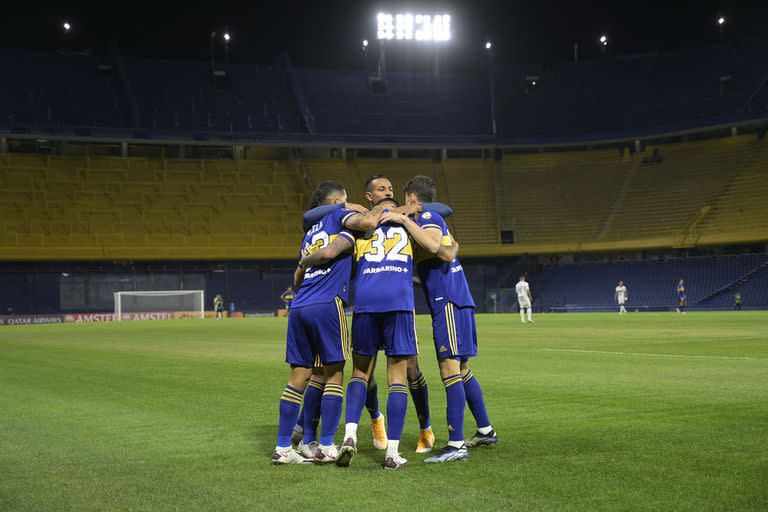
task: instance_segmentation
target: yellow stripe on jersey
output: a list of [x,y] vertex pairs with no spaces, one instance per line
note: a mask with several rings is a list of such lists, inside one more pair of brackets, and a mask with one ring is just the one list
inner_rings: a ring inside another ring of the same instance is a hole
[[449,302],[445,307],[445,312],[447,328],[449,340],[449,344],[453,355],[458,355],[457,335],[454,312],[454,308],[453,304]]
[[[338,236],[342,236],[349,240],[350,242],[354,244],[355,243],[355,239],[350,233],[346,232],[340,232],[338,235]],[[332,235],[335,237],[336,235]]]
[[341,224],[346,227],[346,223],[348,219],[349,219],[353,216],[358,214],[358,212],[353,211],[351,212],[350,212],[343,217],[341,221]]
[[345,312],[344,310],[343,301],[339,297],[335,297],[335,302],[339,319],[340,329],[340,341],[341,343],[343,356],[345,361],[349,359],[349,337]]
[[442,227],[440,225],[434,224],[425,224],[421,226],[423,230],[424,229],[437,229],[442,231]]
[[420,349],[417,331],[416,328],[416,313],[414,308],[413,313],[413,322],[414,338],[416,342],[417,355],[420,355]]
[[[318,238],[314,244],[308,248],[308,254],[311,254],[325,247],[325,242],[322,238]],[[332,242],[338,235],[336,234],[332,234],[328,236],[328,243]]]

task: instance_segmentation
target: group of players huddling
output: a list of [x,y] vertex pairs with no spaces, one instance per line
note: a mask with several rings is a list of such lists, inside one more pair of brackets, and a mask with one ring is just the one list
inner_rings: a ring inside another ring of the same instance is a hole
[[[449,436],[447,446],[424,462],[437,463],[467,459],[469,447],[495,444],[499,441],[490,423],[479,384],[469,368],[469,359],[478,354],[474,310],[475,306],[461,265],[457,259],[458,245],[449,232],[444,217],[452,212],[445,204],[433,203],[437,186],[428,176],[416,176],[405,185],[405,205],[401,206],[395,201],[390,180],[378,174],[365,181],[365,195],[372,209],[349,203],[344,186],[336,182],[322,182],[312,195],[314,209],[304,215],[306,233],[294,279],[297,295],[291,306],[286,343],[286,361],[290,366],[290,375],[280,400],[277,444],[271,460],[276,464],[313,463],[349,466],[357,452],[357,429],[364,406],[372,418],[374,447],[385,451],[385,469],[399,469],[408,463],[399,453],[399,443],[405,422],[408,389],[413,399],[420,425],[417,453],[430,452],[434,443],[429,411],[427,384],[419,369],[414,307],[414,265],[431,314],[435,350],[447,400],[446,414]],[[349,302],[350,283],[354,288],[354,313],[352,321],[352,375],[346,387],[345,431],[341,447],[334,446],[334,437],[340,421],[344,394],[343,373],[345,362],[350,358],[345,307]],[[378,406],[377,387],[373,376],[379,351],[386,353],[388,394],[385,420]],[[465,403],[477,422],[477,433],[465,442],[463,428]],[[317,424],[321,424],[319,442],[316,437]]]

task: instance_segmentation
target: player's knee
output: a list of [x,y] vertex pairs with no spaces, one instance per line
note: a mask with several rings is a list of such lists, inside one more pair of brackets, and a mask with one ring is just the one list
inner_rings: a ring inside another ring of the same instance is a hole
[[310,378],[312,375],[312,369],[298,366],[292,366],[288,381],[288,385],[300,392],[304,391]]
[[390,357],[388,360],[387,376],[389,385],[396,384],[401,384],[405,385],[407,383],[408,367],[406,358]]
[[460,373],[461,364],[459,360],[451,357],[448,357],[439,361],[439,367],[442,380],[443,379]]
[[325,384],[342,384],[343,380],[343,374],[344,364],[343,362],[334,364],[324,366],[324,376],[323,376]]
[[408,378],[412,380],[417,378],[420,372],[420,370],[417,356],[412,356],[408,358],[407,365]]

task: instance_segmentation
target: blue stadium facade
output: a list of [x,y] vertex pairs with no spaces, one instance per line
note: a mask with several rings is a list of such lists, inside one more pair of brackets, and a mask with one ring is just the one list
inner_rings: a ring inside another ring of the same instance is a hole
[[[77,54],[38,54],[27,51],[0,50],[0,67],[9,71],[0,83],[0,132],[116,136],[142,138],[321,140],[326,137],[379,142],[390,140],[439,140],[446,142],[540,143],[635,136],[759,119],[768,116],[768,71],[760,64],[768,59],[768,38],[752,38],[733,45],[605,58],[576,64],[498,66],[492,85],[486,73],[433,75],[429,72],[390,72],[385,75],[385,88],[371,88],[368,72],[297,68],[284,56],[268,67],[230,63],[216,68],[223,73],[215,76],[209,63],[202,61],[159,61],[116,56],[99,57]],[[497,97],[493,116],[491,109],[491,84]],[[494,114],[499,125],[496,136],[491,132]]]

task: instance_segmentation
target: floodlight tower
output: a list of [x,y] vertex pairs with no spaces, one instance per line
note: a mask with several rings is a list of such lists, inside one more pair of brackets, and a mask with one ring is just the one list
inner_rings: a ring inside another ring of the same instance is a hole
[[229,44],[231,37],[228,27],[229,26],[225,26],[223,37],[224,42],[225,58],[226,63],[229,64],[229,51],[228,53]]
[[377,15],[377,23],[378,27],[377,34],[377,38],[379,41],[379,58],[377,64],[377,78],[380,80],[384,80],[386,71],[386,41],[394,37],[394,27],[392,17],[390,14],[379,12]]
[[603,34],[599,37],[598,43],[599,42],[600,49],[603,54],[605,54],[607,50],[608,44],[608,39],[607,35]]
[[725,17],[721,15],[716,20],[717,25],[721,36],[721,41],[723,41],[725,37],[726,21],[727,23],[727,21]]
[[379,49],[380,49],[378,62],[377,65],[377,75],[379,79],[384,80],[386,72],[386,40],[382,39],[380,42]]
[[489,87],[490,109],[492,133],[495,137],[497,133],[497,125],[495,103],[495,75],[494,71],[495,65],[494,58],[493,43],[488,39],[483,46],[488,57],[488,75]]
[[217,34],[215,31],[210,33],[210,48],[211,70],[212,73],[215,69],[215,54],[214,50],[215,40]]

